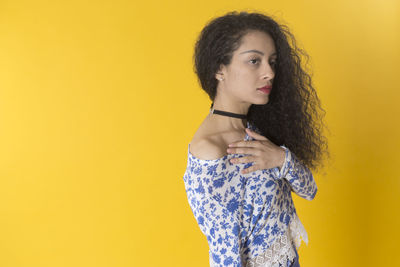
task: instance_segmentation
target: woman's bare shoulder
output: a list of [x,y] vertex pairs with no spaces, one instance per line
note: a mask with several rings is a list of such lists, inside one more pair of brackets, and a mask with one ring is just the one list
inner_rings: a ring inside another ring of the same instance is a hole
[[209,137],[199,137],[193,139],[190,144],[190,153],[195,157],[199,159],[206,160],[213,160],[218,159],[223,157],[227,154],[226,150],[228,146],[222,142],[219,142]]
[[206,124],[202,124],[198,129],[195,134],[190,144],[190,152],[194,157],[205,160],[214,160],[219,159],[227,155],[227,149],[229,144],[235,141],[242,140],[243,133],[236,131],[228,130],[230,131],[216,131],[214,127]]

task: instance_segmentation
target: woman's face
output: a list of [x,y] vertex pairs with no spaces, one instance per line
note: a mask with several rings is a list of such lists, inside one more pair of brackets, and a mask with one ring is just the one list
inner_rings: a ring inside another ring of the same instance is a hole
[[241,45],[233,54],[231,62],[228,66],[222,65],[220,71],[217,72],[216,79],[224,78],[220,80],[218,86],[222,94],[233,98],[237,101],[244,101],[253,104],[266,104],[269,99],[269,94],[257,89],[268,85],[272,86],[272,82],[275,74],[274,70],[277,56],[273,39],[266,33],[259,31],[252,31],[243,36]]

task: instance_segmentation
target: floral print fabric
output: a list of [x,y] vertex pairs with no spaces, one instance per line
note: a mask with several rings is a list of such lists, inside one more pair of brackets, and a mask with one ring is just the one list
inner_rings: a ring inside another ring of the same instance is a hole
[[[311,172],[285,145],[280,146],[285,149],[285,160],[281,170],[277,167],[254,171],[250,173],[243,174],[239,172],[254,163],[230,163],[230,158],[246,156],[243,154],[228,154],[220,158],[212,160],[205,160],[197,158],[190,153],[190,145],[189,143],[187,167],[183,179],[189,204],[202,233],[206,236],[209,247],[210,266],[249,266],[268,251],[276,240],[288,235],[288,231],[293,223],[305,231],[298,219],[291,194],[292,191],[304,199],[311,200],[316,196],[317,186]],[[257,128],[248,122],[247,126],[259,133]],[[299,240],[289,240],[295,244],[299,247]],[[245,140],[253,140],[246,132]],[[260,264],[250,266],[266,266],[263,260]],[[289,236],[295,237],[299,234],[291,232]]]

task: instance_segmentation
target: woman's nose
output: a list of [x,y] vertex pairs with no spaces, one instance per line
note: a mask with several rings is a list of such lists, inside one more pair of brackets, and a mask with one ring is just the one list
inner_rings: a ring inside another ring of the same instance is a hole
[[271,79],[274,78],[275,72],[274,68],[268,63],[266,63],[264,68],[263,69],[263,77],[264,79],[267,78]]

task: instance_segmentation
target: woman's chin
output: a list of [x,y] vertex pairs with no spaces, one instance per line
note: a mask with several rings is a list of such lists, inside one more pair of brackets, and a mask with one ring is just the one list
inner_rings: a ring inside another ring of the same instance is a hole
[[253,104],[260,105],[264,105],[268,103],[269,101],[269,97],[265,98],[267,99],[262,99],[258,101],[256,101],[258,102]]

